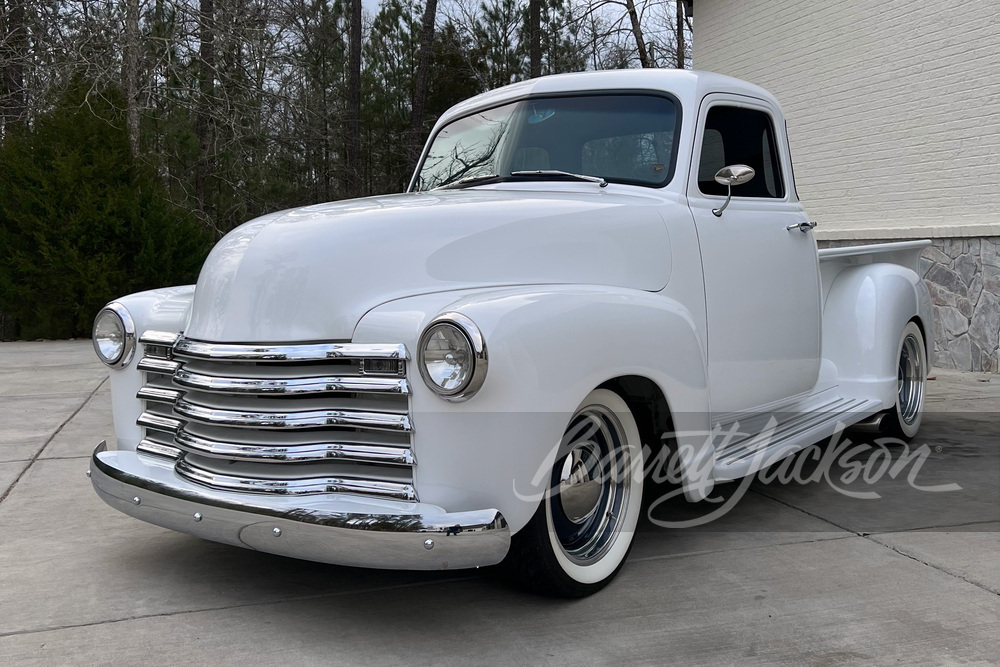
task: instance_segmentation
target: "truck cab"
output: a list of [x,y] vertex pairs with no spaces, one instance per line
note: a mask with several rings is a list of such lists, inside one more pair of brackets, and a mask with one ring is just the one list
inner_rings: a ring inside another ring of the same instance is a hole
[[652,461],[672,460],[678,491],[695,504],[709,498],[716,484],[741,479],[859,421],[909,439],[919,427],[933,326],[929,294],[914,270],[925,241],[817,251],[812,222],[798,198],[781,107],[769,93],[746,82],[709,73],[668,69],[561,74],[507,86],[460,103],[437,120],[406,193],[323,204],[266,215],[233,230],[212,250],[196,284],[118,298],[97,315],[94,338],[98,356],[110,367],[117,442],[98,446],[89,469],[96,491],[115,508],[155,524],[237,546],[336,564],[411,569],[465,568],[501,564],[512,577],[536,590],[568,596],[588,595],[606,585],[626,562]]

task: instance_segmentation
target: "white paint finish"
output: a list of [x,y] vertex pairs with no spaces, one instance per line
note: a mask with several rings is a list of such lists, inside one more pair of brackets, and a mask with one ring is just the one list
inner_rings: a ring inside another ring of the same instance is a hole
[[[640,375],[654,380],[667,398],[681,442],[692,448],[688,497],[701,498],[711,490],[712,449],[704,434],[709,431],[708,398],[701,343],[692,316],[681,304],[657,294],[598,286],[527,287],[427,295],[387,303],[365,316],[355,334],[354,342],[401,341],[411,350],[424,326],[440,312],[457,311],[469,316],[482,331],[489,347],[489,374],[476,398],[459,404],[442,401],[421,382],[414,382],[411,403],[414,424],[415,482],[421,500],[456,511],[496,506],[515,532],[532,517],[556,447],[573,411],[591,390],[607,380],[624,375]],[[469,475],[470,470],[491,471],[482,475]]]
[[847,0],[834,3],[805,3],[794,0],[697,0],[695,5],[694,66],[744,78],[767,88],[781,100],[787,116],[799,193],[820,225],[816,236],[822,239],[947,237],[1000,234],[1000,196],[981,176],[1000,161],[1000,4],[992,0],[968,0],[958,3]]
[[720,217],[712,212],[724,204],[725,197],[704,195],[699,191],[697,161],[700,157],[706,116],[712,107],[738,106],[766,112],[774,121],[784,182],[790,184],[789,159],[780,128],[784,126],[779,110],[764,99],[751,99],[743,96],[716,94],[707,96],[700,107],[697,134],[688,183],[688,202],[696,224],[703,265],[708,318],[708,361],[713,413],[739,412],[810,391],[816,385],[820,363],[820,285],[815,242],[812,233],[786,227],[807,221],[806,213],[787,186],[784,199],[734,197]]
[[[459,106],[466,110],[500,103],[524,93],[580,90],[585,86],[609,89],[665,88],[685,105],[674,181],[660,190],[618,184],[564,183],[503,184],[462,190],[368,198],[277,213],[251,222],[226,237],[207,260],[192,304],[190,287],[122,298],[139,327],[178,331],[208,341],[257,343],[332,340],[404,344],[414,358],[420,333],[440,313],[453,310],[471,318],[482,331],[489,350],[489,372],[481,391],[468,402],[448,403],[426,388],[411,360],[414,479],[421,501],[452,512],[497,507],[515,532],[533,515],[565,425],[582,399],[606,381],[631,374],[649,378],[666,397],[681,444],[687,446],[685,496],[703,500],[714,484],[717,460],[709,434],[712,413],[806,405],[812,397],[846,395],[864,408],[844,418],[850,422],[888,402],[895,388],[894,355],[900,329],[914,315],[930,318],[928,297],[912,268],[912,248],[837,251],[820,265],[811,234],[785,228],[807,218],[793,190],[782,201],[736,198],[720,220],[710,213],[722,198],[699,195],[691,162],[697,154],[698,109],[707,95],[725,93],[773,114],[787,184],[790,164],[779,104],[762,89],[714,74],[663,71],[595,73],[543,79],[489,94]],[[133,367],[112,374],[119,447],[135,449],[140,377]]]
[[899,334],[907,322],[916,315],[923,323],[933,323],[933,314],[926,286],[911,269],[896,264],[882,263],[845,265],[833,279],[824,308],[823,356],[837,363],[841,391],[846,395],[876,399],[887,405],[895,405]]
[[569,183],[543,189],[518,187],[446,191],[378,197],[311,206],[249,223],[229,234],[211,254],[199,280],[188,336],[199,340],[233,342],[348,340],[363,313],[388,300],[431,292],[515,284],[592,283],[656,291],[665,286],[670,273],[668,235],[657,210],[662,201],[655,191],[625,186],[602,188],[586,183]]

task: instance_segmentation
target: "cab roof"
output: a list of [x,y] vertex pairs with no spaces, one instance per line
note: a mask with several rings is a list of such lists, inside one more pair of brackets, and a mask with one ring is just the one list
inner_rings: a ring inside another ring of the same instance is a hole
[[763,88],[739,79],[706,71],[670,69],[630,69],[626,70],[606,70],[554,75],[536,78],[502,87],[473,97],[454,106],[441,116],[437,124],[441,125],[478,109],[488,108],[526,97],[554,94],[608,90],[644,90],[668,92],[676,96],[685,108],[695,108],[703,97],[709,93],[722,92],[733,93],[770,101],[777,108],[781,109],[774,97]]

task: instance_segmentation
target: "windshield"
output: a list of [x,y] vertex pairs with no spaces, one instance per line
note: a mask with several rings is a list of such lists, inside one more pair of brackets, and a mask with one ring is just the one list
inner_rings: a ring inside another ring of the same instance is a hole
[[658,187],[668,183],[673,172],[677,118],[675,103],[667,97],[637,94],[616,94],[526,99],[470,115],[448,124],[437,133],[421,166],[414,188],[419,191],[448,186],[455,187],[491,182],[547,179],[563,180],[576,174],[603,178],[608,181]]

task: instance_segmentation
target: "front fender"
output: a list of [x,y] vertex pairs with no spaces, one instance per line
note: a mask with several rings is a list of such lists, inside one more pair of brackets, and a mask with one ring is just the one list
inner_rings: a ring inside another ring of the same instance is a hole
[[415,369],[410,370],[416,466],[415,481],[421,500],[455,511],[478,507],[498,507],[516,532],[531,519],[546,483],[559,441],[572,413],[588,393],[611,378],[627,375],[644,376],[658,385],[668,401],[681,444],[694,444],[693,455],[685,458],[689,478],[699,469],[703,478],[700,484],[689,484],[688,497],[701,500],[711,489],[710,475],[714,454],[706,435],[709,425],[707,380],[703,348],[690,315],[680,304],[664,296],[636,290],[598,286],[534,286],[419,296],[387,303],[367,313],[355,330],[354,342],[403,341],[414,358],[417,340],[424,327],[440,312],[457,311],[471,318],[484,334],[489,356],[489,371],[481,391],[465,403],[449,403],[424,386]]
[[916,318],[923,329],[928,355],[933,348],[934,336],[932,305],[927,288],[913,270],[896,264],[877,263],[847,267],[839,272],[831,285],[824,308],[823,357],[836,363],[840,387],[847,394],[880,399],[885,407],[894,405],[897,379],[898,349],[902,330],[910,320]]

